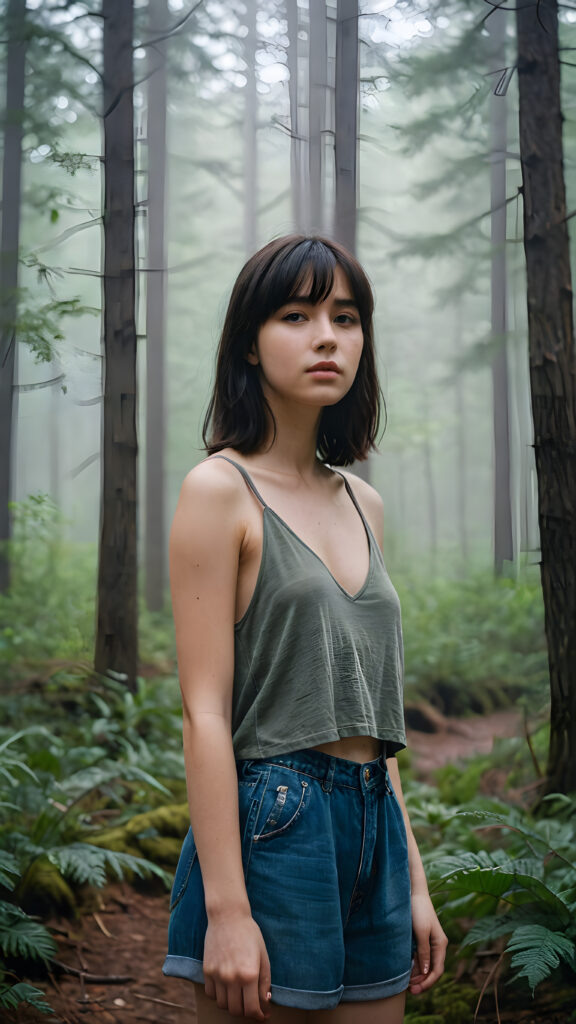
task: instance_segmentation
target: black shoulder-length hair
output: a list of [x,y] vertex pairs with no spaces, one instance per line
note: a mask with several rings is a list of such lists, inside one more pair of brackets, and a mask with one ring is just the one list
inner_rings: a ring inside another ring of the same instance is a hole
[[345,467],[356,460],[364,460],[375,447],[380,423],[380,410],[385,408],[377,374],[372,323],[374,302],[370,283],[358,261],[341,245],[325,238],[290,235],[272,241],[252,256],[243,267],[233,287],[218,348],[215,381],[203,428],[203,440],[209,455],[230,446],[245,455],[261,450],[269,434],[270,424],[275,429],[273,415],[262,391],[258,366],[248,363],[247,356],[256,342],[260,327],[280,308],[306,288],[308,300],[315,304],[323,301],[332,289],[335,271],[338,266],[346,276],[359,312],[364,341],[359,367],[351,388],[339,402],[324,408],[320,419],[317,440],[317,453],[322,462]]

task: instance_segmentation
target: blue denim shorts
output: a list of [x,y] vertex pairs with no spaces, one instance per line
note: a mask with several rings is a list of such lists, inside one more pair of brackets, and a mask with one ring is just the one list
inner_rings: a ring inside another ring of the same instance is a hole
[[[384,758],[361,764],[309,749],[265,759],[238,761],[240,824],[244,873],[252,913],[262,932],[271,963],[272,999],[277,1004],[312,1010],[335,1007],[340,1001],[362,1001],[386,998],[408,988],[412,959],[412,930],[406,833],[402,814],[388,777]],[[172,889],[168,953],[163,970],[165,974],[203,983],[203,947],[207,925],[201,873],[192,832],[187,832]]]

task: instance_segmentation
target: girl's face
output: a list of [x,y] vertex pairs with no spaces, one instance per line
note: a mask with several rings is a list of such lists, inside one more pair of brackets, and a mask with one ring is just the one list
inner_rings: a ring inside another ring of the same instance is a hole
[[302,404],[321,407],[334,404],[344,397],[354,381],[363,349],[363,333],[358,311],[346,276],[340,268],[335,267],[333,288],[324,301],[314,305],[306,299],[306,281],[302,289],[303,296],[296,296],[274,313],[260,328],[256,345],[247,357],[249,362],[260,367],[262,390],[268,402],[276,396]]

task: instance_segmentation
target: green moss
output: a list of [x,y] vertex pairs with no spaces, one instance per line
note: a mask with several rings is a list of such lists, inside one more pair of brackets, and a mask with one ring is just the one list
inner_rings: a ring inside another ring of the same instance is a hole
[[472,1020],[478,999],[478,992],[473,986],[457,982],[452,978],[445,975],[430,990],[417,996],[407,996],[407,1013],[405,1019],[405,1024],[460,1024],[464,1021]]
[[78,906],[73,890],[62,876],[57,868],[47,858],[40,858],[31,863],[25,872],[18,885],[15,895],[19,905],[28,913],[43,916],[49,916],[54,913],[66,915],[73,915],[77,912]]

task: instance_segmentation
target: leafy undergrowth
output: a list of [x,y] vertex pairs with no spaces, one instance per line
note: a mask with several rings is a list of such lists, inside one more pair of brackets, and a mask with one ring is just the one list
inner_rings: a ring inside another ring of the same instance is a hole
[[513,705],[520,697],[542,705],[548,693],[548,670],[541,588],[538,575],[533,571],[520,580],[497,579],[488,571],[478,571],[464,580],[407,578],[395,580],[402,606],[405,653],[405,693],[410,702],[425,701],[447,715],[481,714]]

